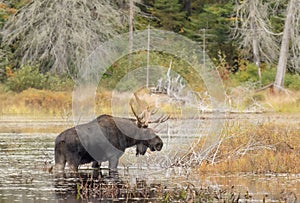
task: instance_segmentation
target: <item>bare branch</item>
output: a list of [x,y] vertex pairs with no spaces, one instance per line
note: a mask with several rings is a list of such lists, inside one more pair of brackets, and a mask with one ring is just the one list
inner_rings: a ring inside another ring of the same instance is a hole
[[236,19],[235,23],[235,27],[232,31],[233,37],[240,41],[239,47],[244,50],[244,55],[249,55],[249,51],[254,53],[259,61],[253,61],[259,65],[260,60],[266,60],[271,63],[277,62],[279,50],[278,41],[276,36],[283,34],[281,33],[274,33],[272,30],[271,23],[269,19],[270,13],[275,12],[268,1],[254,0],[248,0],[241,3],[236,3],[235,10],[236,11],[235,15]]
[[9,46],[18,43],[16,55],[20,57],[23,64],[30,63],[35,63],[40,64],[44,62],[49,63],[53,71],[60,73],[80,67],[83,60],[89,54],[104,41],[121,32],[126,24],[128,13],[125,7],[120,9],[115,1],[103,0],[91,0],[87,1],[83,0],[35,0],[30,3],[17,12],[6,24],[1,32],[3,39],[2,43]]

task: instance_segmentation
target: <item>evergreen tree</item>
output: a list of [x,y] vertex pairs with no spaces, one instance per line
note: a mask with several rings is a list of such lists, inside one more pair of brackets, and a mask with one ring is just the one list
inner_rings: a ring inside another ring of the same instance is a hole
[[182,6],[179,2],[178,0],[155,0],[153,6],[154,10],[152,14],[159,19],[159,26],[164,29],[169,30],[176,32],[182,32],[186,19],[186,11],[182,11]]
[[206,29],[206,39],[208,42],[208,47],[205,47],[209,50],[208,54],[212,57],[216,57],[219,50],[226,52],[233,57],[235,48],[233,48],[229,33],[230,25],[230,19],[233,8],[232,2],[228,0],[226,1],[204,0],[196,0],[192,1],[188,0],[145,0],[142,2],[148,6],[147,12],[155,16],[155,20],[151,22],[153,26],[176,32],[186,36],[195,41],[203,42],[203,29]]

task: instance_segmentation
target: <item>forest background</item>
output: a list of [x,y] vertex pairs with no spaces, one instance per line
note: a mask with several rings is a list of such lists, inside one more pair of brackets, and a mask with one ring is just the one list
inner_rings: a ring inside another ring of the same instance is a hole
[[[77,73],[77,67],[81,65],[82,59],[90,53],[94,48],[114,35],[137,30],[147,29],[148,25],[155,28],[171,31],[177,33],[197,42],[214,63],[223,81],[228,97],[235,98],[238,91],[241,100],[236,103],[235,108],[242,111],[251,106],[259,106],[258,111],[299,112],[300,106],[299,92],[300,88],[299,66],[300,62],[299,17],[300,4],[294,0],[261,1],[257,0],[175,0],[103,1],[92,1],[88,3],[81,0],[69,1],[59,4],[60,1],[2,0],[0,7],[1,46],[0,53],[0,80],[1,114],[29,114],[35,112],[58,115],[68,113],[71,108],[71,94]],[[119,80],[131,69],[146,63],[146,53],[134,53],[133,64],[129,67],[127,62],[121,60],[116,62],[108,69],[99,85],[100,98],[109,97],[110,91],[114,89]],[[174,69],[183,76],[189,83],[198,84],[197,79],[185,73],[187,65],[171,56],[161,53],[151,53],[150,60],[167,68],[172,59]],[[119,91],[127,91],[130,84],[125,84]]]

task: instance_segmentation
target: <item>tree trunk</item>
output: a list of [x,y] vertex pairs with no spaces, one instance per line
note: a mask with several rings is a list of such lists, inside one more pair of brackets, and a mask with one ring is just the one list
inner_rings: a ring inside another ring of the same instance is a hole
[[252,0],[250,6],[250,15],[251,21],[250,26],[252,34],[252,44],[253,54],[254,60],[253,58],[254,63],[257,67],[258,69],[258,73],[259,81],[261,81],[261,69],[260,64],[261,66],[260,59],[259,46],[257,36],[257,26],[255,24],[255,12],[254,14],[255,8],[255,2],[256,1]]
[[187,16],[191,16],[192,12],[191,0],[179,0],[179,2],[182,6],[182,10],[187,12]]
[[184,8],[187,12],[187,16],[191,16],[192,13],[191,0],[185,0]]
[[[252,41],[253,50],[254,60],[254,64],[257,66],[258,72],[259,81],[261,81],[261,64],[260,60],[259,47],[257,38],[254,35]],[[256,28],[254,28],[253,33],[254,34],[255,34]]]
[[[133,0],[130,0],[129,3],[129,68],[131,68],[132,64],[132,58],[133,42],[133,25],[134,15],[134,11],[133,9],[134,5]],[[126,75],[128,72],[128,68],[126,71]]]
[[279,61],[278,63],[276,75],[274,85],[275,90],[279,91],[283,89],[284,85],[284,79],[286,70],[288,54],[289,52],[289,44],[291,36],[292,22],[292,20],[294,13],[296,5],[296,0],[291,0],[288,5],[287,11],[287,15],[285,21],[284,27],[283,34],[280,51]]

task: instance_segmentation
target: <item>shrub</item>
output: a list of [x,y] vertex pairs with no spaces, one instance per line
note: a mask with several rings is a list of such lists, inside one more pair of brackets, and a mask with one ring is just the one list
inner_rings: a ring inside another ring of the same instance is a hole
[[254,64],[248,63],[243,66],[235,73],[230,76],[231,80],[233,80],[233,85],[234,83],[237,87],[238,86],[242,83],[246,83],[247,82],[254,83],[258,81],[258,73],[257,68]]
[[0,82],[1,82],[5,81],[6,77],[6,73],[5,68],[4,66],[1,67],[0,65]]
[[267,85],[273,83],[275,79],[276,71],[276,69],[274,68],[269,68],[265,70],[262,73],[262,83],[263,85]]
[[45,89],[51,90],[54,91],[63,91],[72,90],[74,86],[74,82],[71,78],[66,75],[63,76],[55,75],[48,73],[47,73],[45,77],[47,78],[44,88]]
[[241,82],[254,82],[258,81],[258,77],[257,68],[254,64],[249,63],[247,66],[245,71],[241,71],[237,72],[237,74],[236,75],[240,83]]
[[258,94],[254,94],[252,98],[254,99],[252,100],[259,101],[265,101],[266,98],[264,97],[266,96],[261,93],[256,93]]
[[[262,71],[262,79],[261,83],[257,83],[258,81],[257,67],[253,64],[249,63],[247,63],[244,67],[234,74],[231,75],[231,79],[233,80],[233,85],[238,86],[242,84],[250,83],[257,84],[261,84],[262,86],[274,83],[275,78],[276,74],[276,68],[272,67],[273,68],[264,68]],[[300,78],[299,74],[292,74],[288,72],[287,72],[285,76],[285,88],[288,88],[294,90],[300,90]]]
[[18,70],[11,75],[7,80],[5,84],[6,90],[12,90],[10,91],[20,92],[27,89],[31,88],[38,89],[46,89],[56,91],[69,90],[73,88],[74,84],[74,82],[69,77],[65,76],[61,76],[55,75],[48,73],[44,74],[40,73],[39,69],[35,66],[24,66]]
[[286,74],[285,79],[285,87],[286,87],[290,89],[296,90],[300,90],[300,76],[297,74],[291,75],[293,74]]
[[41,89],[43,88],[46,81],[46,79],[43,74],[40,73],[38,68],[34,66],[23,66],[22,68],[15,72],[12,76],[7,79],[6,84],[6,88],[13,91],[20,92],[26,89],[30,88]]

